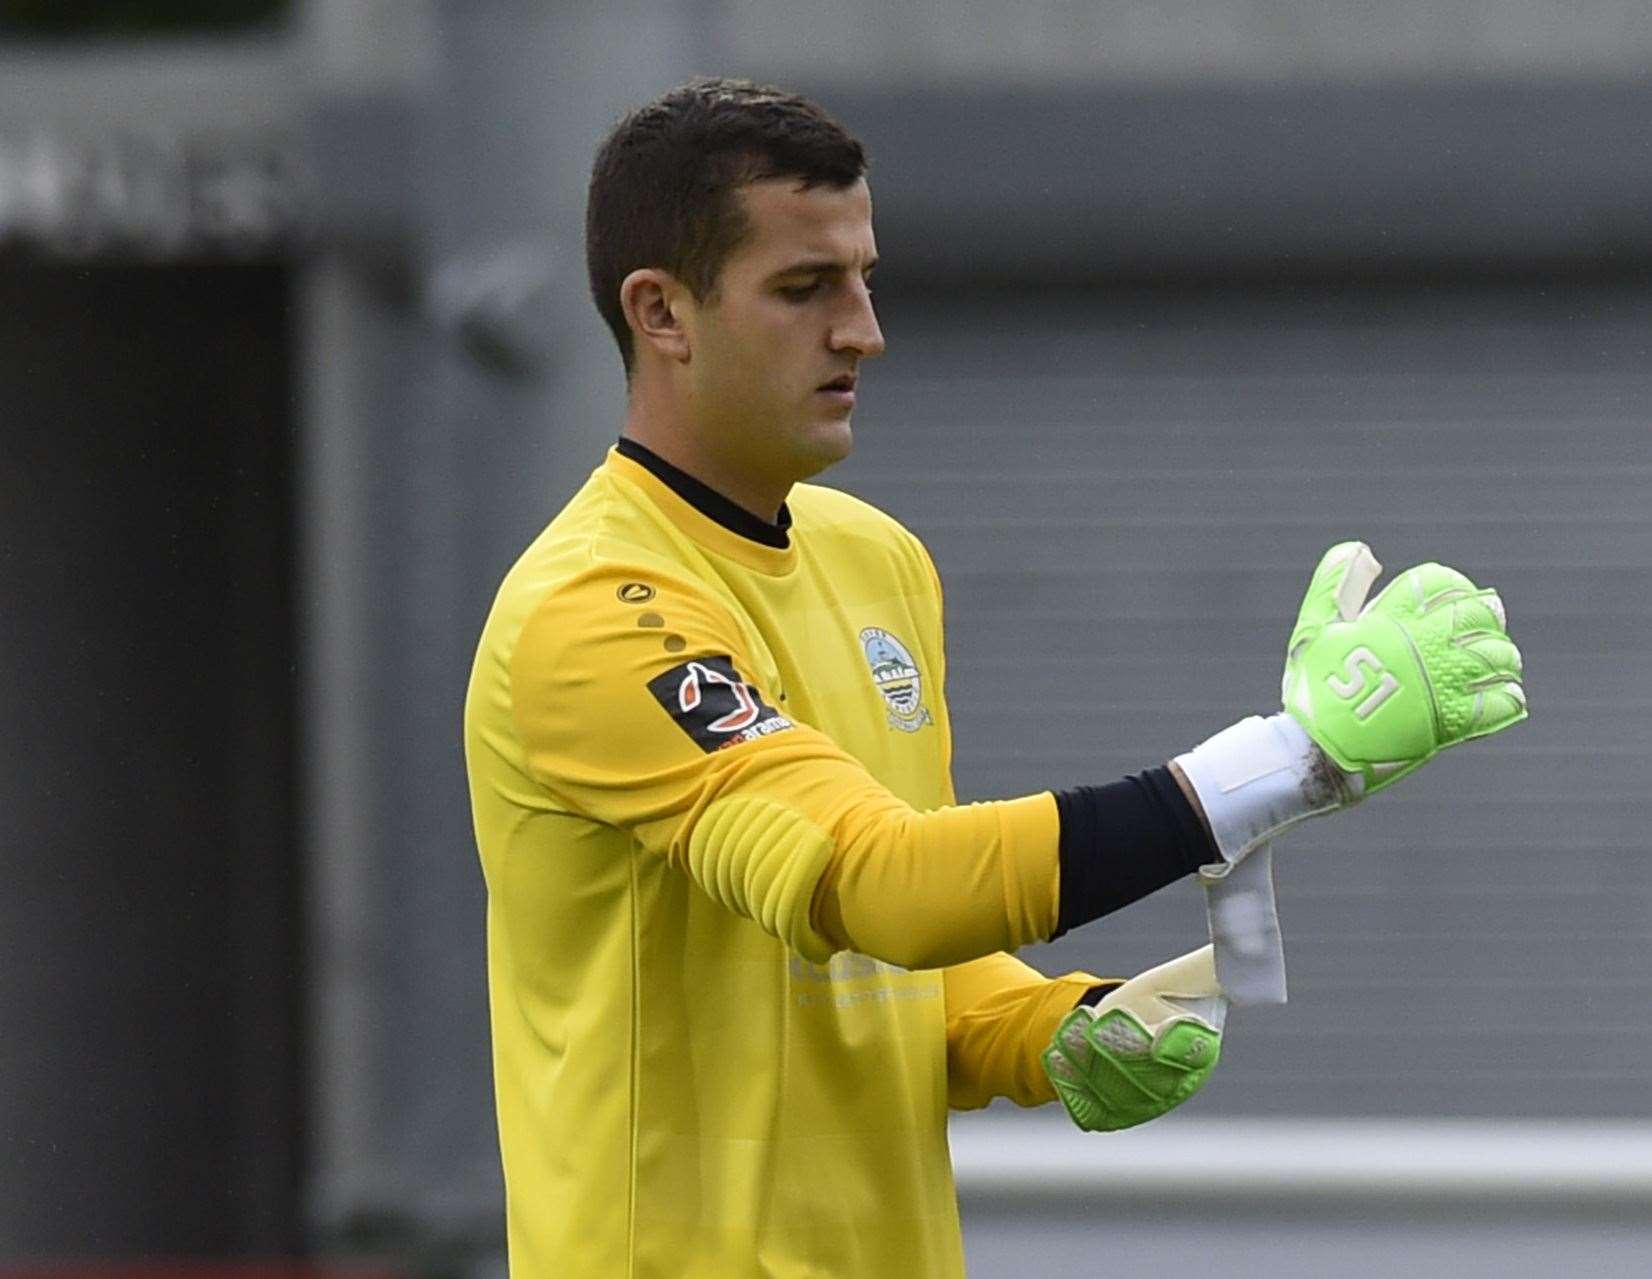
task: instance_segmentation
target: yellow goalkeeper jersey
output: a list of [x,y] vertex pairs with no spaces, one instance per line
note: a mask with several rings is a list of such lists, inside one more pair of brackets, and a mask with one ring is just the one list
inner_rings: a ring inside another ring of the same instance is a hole
[[[953,804],[939,585],[924,548],[892,519],[842,492],[801,484],[789,496],[790,534],[763,540],[737,532],[670,469],[635,447],[613,453],[507,574],[482,634],[467,696],[465,741],[476,832],[488,891],[488,956],[496,1089],[513,1279],[577,1276],[961,1276],[964,1263],[946,1135],[947,1105],[977,1106],[1000,1094],[1029,1105],[1051,1098],[1036,1057],[1057,1021],[1096,979],[1083,974],[1047,980],[1001,952],[1054,928],[1056,820],[1050,796],[952,810],[941,845],[984,849],[979,866],[961,861],[946,890],[966,905],[961,938],[903,948],[900,921],[922,919],[927,882],[880,853],[892,829],[922,833],[923,813]],[[823,878],[852,849],[884,871],[871,905],[821,908]],[[889,938],[866,948],[910,961],[907,967],[838,947],[861,937]]]

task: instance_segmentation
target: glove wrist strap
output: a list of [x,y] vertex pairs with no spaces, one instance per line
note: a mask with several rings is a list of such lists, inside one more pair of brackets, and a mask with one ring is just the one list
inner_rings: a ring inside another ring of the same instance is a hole
[[1174,759],[1196,792],[1223,860],[1200,871],[1206,879],[1223,877],[1251,851],[1302,819],[1343,807],[1359,798],[1364,788],[1362,777],[1343,771],[1323,753],[1294,718],[1282,712],[1265,718],[1251,715]]
[[1287,999],[1287,980],[1283,946],[1272,877],[1271,845],[1264,843],[1241,863],[1221,878],[1200,877],[1206,894],[1207,919],[1213,947],[1215,971],[1221,988],[1233,1004],[1284,1004]]

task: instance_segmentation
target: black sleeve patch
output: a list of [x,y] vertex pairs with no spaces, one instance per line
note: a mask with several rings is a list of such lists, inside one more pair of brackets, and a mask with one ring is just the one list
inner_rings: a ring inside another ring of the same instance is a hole
[[675,722],[707,753],[794,727],[791,721],[764,702],[755,688],[743,681],[726,655],[694,659],[675,667],[649,681],[648,688]]

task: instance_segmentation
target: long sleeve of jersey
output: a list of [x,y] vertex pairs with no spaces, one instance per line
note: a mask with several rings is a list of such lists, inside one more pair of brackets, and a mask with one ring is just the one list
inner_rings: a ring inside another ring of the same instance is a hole
[[1056,1099],[1040,1058],[1061,1020],[1100,979],[1082,971],[1049,978],[1010,955],[998,953],[944,970],[947,1042],[948,1100],[951,1109],[978,1109],[996,1097],[1005,1097],[1022,1106],[1040,1105]]
[[[844,948],[908,968],[943,967],[1048,938],[1058,925],[1060,823],[1051,794],[918,812],[878,783],[857,760],[785,710],[783,691],[762,686],[739,622],[701,588],[657,569],[594,559],[586,569],[558,580],[524,622],[509,663],[511,709],[533,778],[571,811],[629,832],[640,844],[692,877],[711,896],[817,962]],[[624,595],[641,580],[652,593],[644,610]]]

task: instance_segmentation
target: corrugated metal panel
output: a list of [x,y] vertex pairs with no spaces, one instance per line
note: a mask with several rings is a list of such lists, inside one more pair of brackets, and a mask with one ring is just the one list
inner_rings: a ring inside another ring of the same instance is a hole
[[[905,519],[929,544],[946,583],[959,793],[974,799],[1113,777],[1180,751],[1242,714],[1276,707],[1282,648],[1310,570],[1325,546],[1348,535],[1367,539],[1390,570],[1436,557],[1503,591],[1527,665],[1534,719],[1507,735],[1455,752],[1367,807],[1295,831],[1276,858],[1294,996],[1289,1007],[1238,1012],[1220,1081],[1198,1104],[1212,1113],[1638,1115],[1652,1114],[1652,854],[1645,783],[1652,758],[1651,695],[1636,678],[1652,664],[1652,295],[1621,288],[1493,289],[1274,296],[1011,298],[965,307],[909,301],[885,309],[892,353],[866,377],[856,456],[831,478]],[[1189,882],[1029,955],[1041,967],[1125,974],[1203,941],[1202,894]]]

